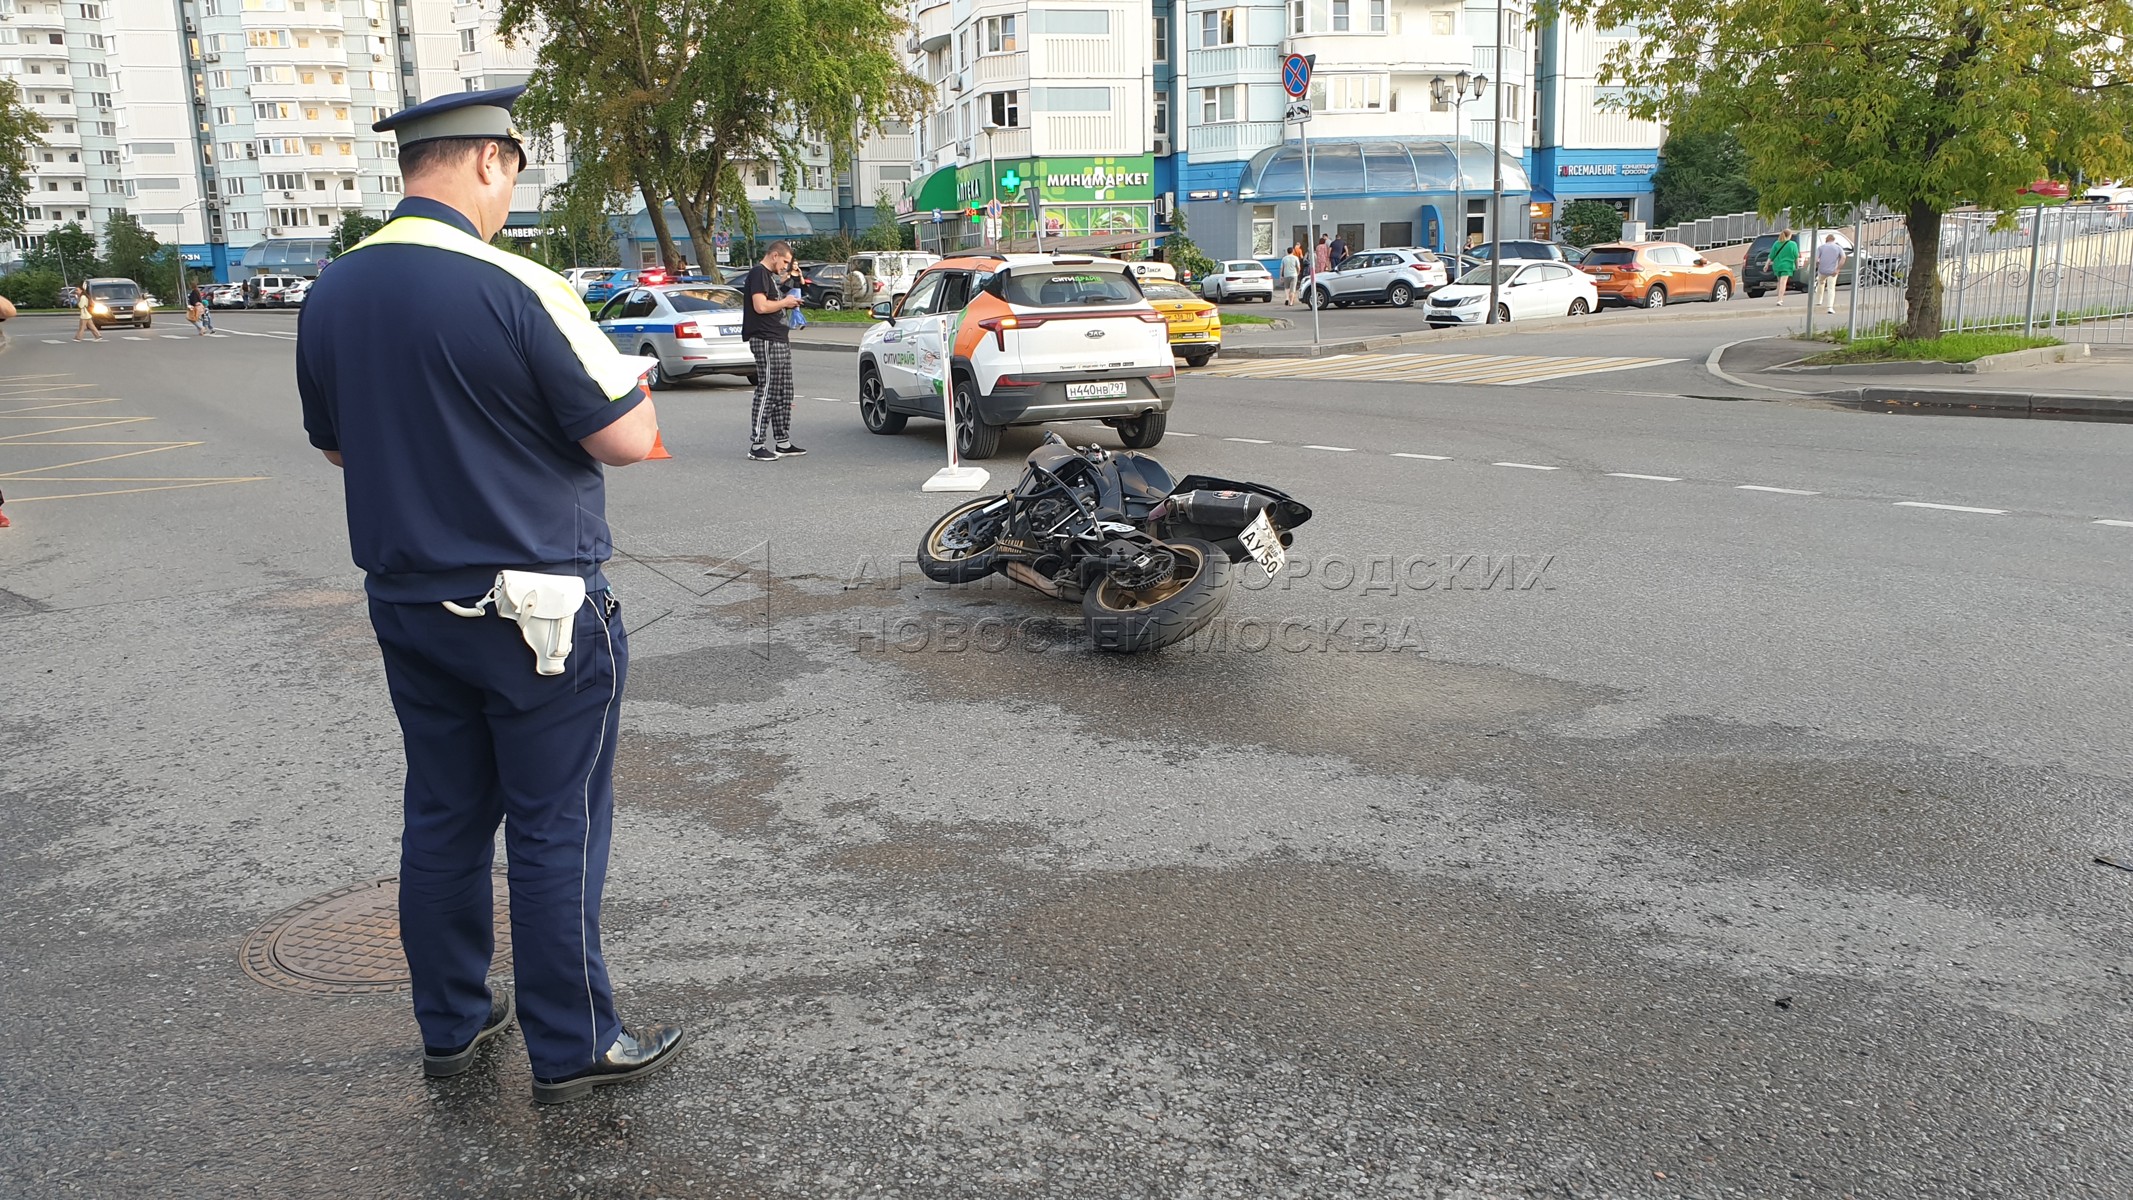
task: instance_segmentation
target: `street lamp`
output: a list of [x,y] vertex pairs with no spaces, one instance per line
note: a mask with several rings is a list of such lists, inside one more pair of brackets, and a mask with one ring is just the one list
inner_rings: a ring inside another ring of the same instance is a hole
[[[177,227],[177,242],[172,248],[175,267],[176,302],[182,305],[187,294],[183,281],[185,267],[182,247],[183,229],[182,216],[189,209],[214,203],[215,197],[204,196],[200,199],[180,206],[177,210],[180,220]],[[203,237],[208,233],[205,210],[203,208]]]
[[[988,181],[986,193],[990,201],[997,202],[999,182],[994,141],[994,135],[1002,127],[988,116],[982,126],[988,150]],[[988,247],[997,250],[997,240],[989,203],[983,225]],[[1000,221],[1004,230],[1004,214]]]
[[1465,211],[1463,149],[1464,138],[1463,105],[1469,97],[1478,101],[1487,89],[1490,79],[1484,74],[1475,75],[1462,70],[1449,80],[1440,75],[1431,80],[1431,94],[1436,103],[1452,103],[1455,109],[1454,154],[1455,197],[1457,241],[1453,248],[1455,274],[1458,267],[1457,256],[1465,251],[1467,215]]

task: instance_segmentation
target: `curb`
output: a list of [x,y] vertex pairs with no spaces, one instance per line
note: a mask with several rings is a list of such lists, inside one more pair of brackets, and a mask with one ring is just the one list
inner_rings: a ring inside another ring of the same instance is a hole
[[1823,394],[1823,398],[1867,411],[1894,412],[1917,409],[1934,409],[1981,416],[2133,423],[2133,397],[2127,397],[2021,392],[1943,391],[1927,388],[1863,387]]
[[[1273,346],[1225,348],[1225,357],[1261,359],[1282,358],[1312,358],[1439,342],[1502,336],[1555,327],[1604,323],[1607,327],[1668,322],[1753,319],[1761,313],[1717,312],[1684,312],[1672,307],[1658,311],[1635,310],[1613,311],[1581,317],[1549,317],[1495,325],[1428,328],[1364,338]],[[1301,328],[1305,322],[1299,318],[1296,327]]]
[[2032,348],[1986,356],[1971,362],[1959,363],[1930,361],[1880,362],[1799,366],[1780,366],[1765,368],[1761,374],[1822,374],[1909,375],[1998,373],[2042,365],[2067,362],[2088,357],[2090,348],[2084,342],[2058,346]]

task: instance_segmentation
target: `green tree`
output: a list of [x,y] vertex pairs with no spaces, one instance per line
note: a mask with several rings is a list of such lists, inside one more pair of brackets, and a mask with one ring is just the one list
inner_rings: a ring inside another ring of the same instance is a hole
[[0,77],[0,237],[12,238],[25,228],[24,206],[28,192],[28,174],[32,146],[39,145],[46,126],[42,118],[21,104],[19,88],[13,83]]
[[1174,267],[1181,273],[1181,277],[1203,278],[1216,270],[1216,263],[1203,252],[1187,235],[1187,219],[1183,208],[1174,206],[1170,218],[1172,230],[1163,240],[1162,260]]
[[0,275],[0,296],[4,296],[22,309],[57,307],[57,292],[65,282],[56,270],[49,268],[25,268]]
[[338,257],[383,227],[385,220],[367,215],[359,211],[350,211],[339,222],[329,242],[328,257]]
[[48,231],[24,254],[25,268],[35,270],[49,270],[61,276],[64,282],[78,283],[85,278],[99,273],[101,267],[97,260],[96,238],[77,222],[70,223]]
[[1562,221],[1564,239],[1572,245],[1586,247],[1619,239],[1622,233],[1623,217],[1613,206],[1601,201],[1588,199],[1575,201],[1565,208]]
[[[102,266],[111,275],[131,279],[153,291],[158,277],[156,269],[162,248],[158,239],[148,231],[128,212],[121,210],[112,213],[106,221],[104,232],[105,251]],[[159,276],[166,281],[174,277],[167,273]]]
[[2092,177],[2133,175],[2133,85],[2133,5],[2121,0],[2028,0],[2013,5],[1970,0],[1888,0],[1838,5],[1824,0],[1544,0],[1540,20],[1562,14],[1603,27],[1636,26],[1643,35],[1611,53],[1602,68],[1603,82],[1627,84],[1625,110],[1696,134],[1737,130],[1761,211],[1835,209],[1877,200],[1902,215],[1912,248],[1902,337],[1936,338],[1941,326],[1940,239],[1943,213],[1963,203],[2010,211],[2018,188],[2058,167]]
[[894,250],[906,248],[906,235],[909,231],[898,219],[893,198],[886,188],[879,190],[873,212],[873,223],[861,232],[858,240],[861,247],[870,250]]
[[1661,166],[1652,178],[1656,224],[1663,227],[1706,217],[1754,211],[1757,207],[1757,191],[1749,179],[1749,161],[1737,135],[1730,129],[1706,132],[1671,129],[1661,151]]

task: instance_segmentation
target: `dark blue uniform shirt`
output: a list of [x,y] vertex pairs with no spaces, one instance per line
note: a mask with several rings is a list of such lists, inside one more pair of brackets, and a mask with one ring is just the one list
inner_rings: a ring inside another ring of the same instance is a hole
[[[525,275],[461,250],[385,242],[347,252],[320,275],[301,310],[296,375],[311,444],[342,453],[352,557],[367,573],[368,594],[386,602],[425,603],[484,594],[501,568],[578,574],[595,590],[607,586],[600,568],[611,552],[601,465],[578,444],[643,401],[641,388],[596,381],[582,329],[575,343]],[[479,239],[472,222],[447,204],[412,196],[398,205],[393,218],[431,218]]]

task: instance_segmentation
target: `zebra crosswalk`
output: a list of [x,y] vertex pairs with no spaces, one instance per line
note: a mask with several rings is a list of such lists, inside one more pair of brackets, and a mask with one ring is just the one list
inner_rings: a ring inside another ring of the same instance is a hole
[[1336,355],[1318,359],[1265,359],[1219,362],[1190,374],[1250,378],[1310,379],[1513,385],[1662,365],[1683,361],[1677,358],[1659,357],[1364,353]]

